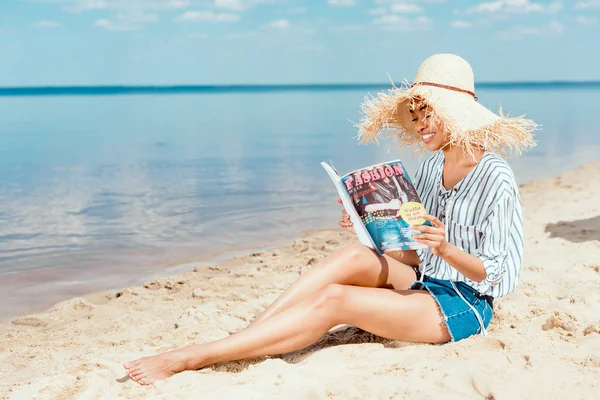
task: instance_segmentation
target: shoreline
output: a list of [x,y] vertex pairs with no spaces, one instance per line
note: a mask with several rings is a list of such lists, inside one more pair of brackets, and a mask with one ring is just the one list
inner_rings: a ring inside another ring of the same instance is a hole
[[[338,228],[307,232],[284,245],[247,253],[216,263],[156,278],[139,285],[93,293],[63,301],[43,311],[0,323],[0,373],[6,377],[0,385],[0,393],[8,393],[7,398],[66,398],[100,395],[128,398],[140,398],[201,396],[211,398],[239,397],[252,398],[300,397],[305,398],[362,398],[366,396],[412,398],[423,396],[538,398],[558,397],[589,398],[600,388],[600,320],[597,315],[600,298],[600,208],[600,162],[594,162],[552,177],[519,184],[525,225],[525,255],[520,282],[515,293],[497,301],[488,337],[476,337],[442,346],[403,343],[381,339],[352,328],[340,328],[302,351],[263,360],[245,360],[182,373],[151,388],[115,381],[124,375],[120,362],[187,344],[217,339],[242,328],[304,271],[339,247],[355,242],[354,236]],[[396,387],[390,387],[389,379],[395,379]]]
[[[91,289],[78,294],[69,296],[55,295],[49,295],[47,301],[43,301],[44,305],[33,305],[26,307],[24,311],[18,311],[10,314],[0,313],[0,324],[9,323],[13,320],[44,312],[63,302],[75,298],[84,298],[101,294],[109,295],[127,288],[135,286],[142,286],[150,281],[168,277],[191,271],[197,268],[208,268],[217,264],[228,264],[245,255],[258,252],[263,252],[276,249],[283,246],[290,241],[280,240],[268,246],[255,247],[249,246],[238,248],[225,248],[218,252],[204,258],[196,257],[187,261],[175,262],[157,266],[138,275],[133,275],[121,280],[126,281],[122,284],[113,285],[100,283],[94,283],[92,279],[75,282]],[[15,279],[25,279],[42,280],[48,275],[52,276],[54,271],[50,269],[43,269],[29,272],[19,272],[5,276],[6,280]],[[324,228],[301,232],[296,238],[302,237],[324,231],[332,230],[336,228]],[[57,286],[68,286],[68,282],[60,280],[51,284]],[[25,289],[39,289],[39,286]],[[26,297],[25,293],[20,297]]]

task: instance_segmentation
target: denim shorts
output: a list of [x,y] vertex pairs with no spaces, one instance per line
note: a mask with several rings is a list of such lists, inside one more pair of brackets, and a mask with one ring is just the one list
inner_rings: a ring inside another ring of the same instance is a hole
[[[473,311],[455,291],[450,281],[437,279],[425,276],[423,282],[424,287],[420,287],[419,282],[415,282],[410,289],[416,289],[427,290],[436,300],[443,315],[443,318],[449,332],[452,341],[458,341],[481,332],[481,326]],[[486,329],[489,325],[493,314],[493,300],[491,297],[482,295],[464,282],[455,282],[455,285],[463,296],[477,311],[483,322]]]

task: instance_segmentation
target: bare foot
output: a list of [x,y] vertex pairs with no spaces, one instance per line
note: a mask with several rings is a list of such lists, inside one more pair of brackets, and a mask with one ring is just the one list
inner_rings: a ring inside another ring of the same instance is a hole
[[168,352],[162,353],[154,356],[146,357],[130,362],[125,363],[124,367],[131,379],[142,385],[149,385],[158,380],[162,380],[170,377],[177,373],[184,371],[186,368],[186,355],[179,350],[176,350]]

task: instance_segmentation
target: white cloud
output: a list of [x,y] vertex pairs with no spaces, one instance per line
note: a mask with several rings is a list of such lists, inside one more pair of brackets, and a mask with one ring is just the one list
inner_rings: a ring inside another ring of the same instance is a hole
[[215,8],[224,9],[235,11],[244,11],[253,7],[266,4],[273,4],[277,0],[214,0],[213,4]]
[[390,8],[391,12],[396,13],[407,13],[405,14],[414,13],[419,13],[423,12],[423,8],[417,5],[409,3],[393,3]]
[[384,8],[380,8],[382,7],[378,8],[377,8],[369,10],[368,13],[371,15],[383,15],[387,13],[387,10]]
[[143,24],[155,22],[160,18],[155,14],[148,14],[130,15],[119,13],[114,18],[108,19],[97,19],[94,25],[110,31],[131,31],[140,29]]
[[355,5],[355,1],[353,0],[328,0],[328,4],[331,6],[336,7],[352,7]]
[[466,21],[462,21],[458,20],[456,21],[452,21],[450,24],[450,26],[456,29],[468,29],[473,27],[473,23]]
[[303,14],[307,12],[307,11],[306,7],[302,7],[298,6],[300,7],[294,7],[290,8],[284,12],[291,14]]
[[214,3],[215,7],[218,8],[227,9],[237,11],[242,11],[248,8],[249,4],[249,2],[248,1],[240,0],[215,0]]
[[225,37],[228,39],[239,39],[251,37],[256,37],[258,33],[251,31],[248,32],[240,32],[227,34]]
[[95,21],[94,25],[109,30],[134,30],[138,29],[138,28],[132,25],[123,24],[121,25],[115,24],[109,20],[107,19],[99,19]]
[[175,18],[176,21],[183,22],[214,22],[218,23],[225,22],[234,22],[238,21],[241,17],[237,14],[225,13],[218,13],[211,11],[188,11]]
[[41,20],[36,23],[35,26],[39,28],[57,28],[61,26],[62,25],[58,22],[49,20]]
[[278,19],[273,21],[272,21],[265,24],[261,26],[263,32],[272,31],[284,32],[292,34],[310,35],[314,33],[313,29],[307,26],[298,25],[293,23],[286,19]]
[[560,1],[556,1],[548,4],[533,2],[529,0],[499,0],[495,1],[481,3],[466,10],[467,13],[495,13],[514,14],[537,13],[556,13],[561,9],[562,5]]
[[336,26],[332,26],[330,27],[331,31],[332,31],[337,34],[346,34],[366,31],[367,27],[363,25],[340,25]]
[[385,15],[374,20],[374,24],[385,30],[396,31],[413,31],[426,30],[430,29],[434,22],[430,18],[423,16],[413,20],[400,15]]
[[280,30],[287,29],[291,27],[291,23],[289,20],[285,19],[281,19],[273,21],[272,21],[264,25],[263,26],[264,29],[275,29]]
[[447,1],[448,0],[373,0],[373,3],[379,6],[387,6],[395,4],[404,3],[417,3],[424,4],[422,3],[428,4],[443,3]]
[[131,31],[141,29],[143,25],[155,22],[159,19],[159,14],[165,12],[170,12],[184,8],[190,5],[192,1],[196,2],[200,0],[26,0],[30,2],[51,4],[55,4],[62,10],[69,13],[86,13],[97,14],[101,13],[106,15],[99,15],[94,24],[99,27],[113,31]]
[[576,3],[575,8],[578,9],[600,9],[600,0],[586,0]]
[[166,11],[184,8],[191,4],[191,0],[28,0],[26,1],[37,3],[55,4],[60,7],[64,11],[74,13],[79,13],[106,10],[118,12],[133,13],[138,13]]
[[103,10],[108,8],[109,4],[104,0],[75,0],[69,3],[72,4],[67,4],[63,6],[63,10],[71,12],[81,12],[93,10]]
[[170,0],[168,3],[170,7],[177,9],[180,8],[184,8],[190,5],[191,4],[189,1],[185,0]]
[[562,34],[564,30],[563,25],[557,21],[552,21],[548,24],[537,27],[530,27],[516,26],[500,32],[496,35],[496,39],[505,41],[516,40],[529,36],[554,36]]
[[594,17],[579,16],[574,19],[576,23],[583,25],[593,26],[598,24],[598,20]]

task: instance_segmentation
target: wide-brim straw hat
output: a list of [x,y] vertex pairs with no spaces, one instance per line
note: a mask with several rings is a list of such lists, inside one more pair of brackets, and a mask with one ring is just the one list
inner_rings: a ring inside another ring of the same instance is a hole
[[449,54],[437,54],[428,58],[420,65],[412,85],[406,82],[400,87],[395,87],[376,96],[368,96],[362,105],[362,118],[358,124],[360,140],[365,143],[377,141],[385,134],[391,134],[397,139],[400,146],[409,146],[417,144],[422,150],[426,150],[416,129],[410,110],[417,103],[423,102],[429,106],[429,115],[433,121],[442,122],[449,135],[449,145],[461,146],[470,154],[478,147],[505,156],[515,153],[519,154],[524,150],[535,145],[533,133],[539,127],[536,123],[521,116],[513,118],[504,115],[501,107],[498,115],[489,110],[479,103],[475,93],[473,70],[467,61],[457,55]]

